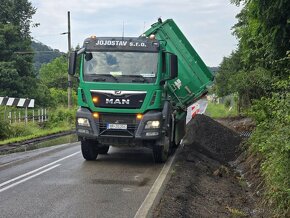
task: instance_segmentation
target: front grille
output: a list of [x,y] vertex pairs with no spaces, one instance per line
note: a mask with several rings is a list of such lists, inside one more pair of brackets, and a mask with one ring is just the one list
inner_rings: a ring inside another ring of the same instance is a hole
[[98,98],[98,102],[93,104],[97,107],[104,108],[116,108],[137,109],[141,108],[143,103],[146,96],[146,93],[135,93],[129,94],[115,95],[108,93],[95,92],[91,92],[92,98],[96,97]]
[[[137,128],[138,124],[137,120],[135,115],[127,114],[116,114],[118,115],[112,114],[100,114],[99,121],[96,123],[99,128],[100,131],[99,135],[102,136],[121,137],[133,137]],[[127,125],[127,129],[109,129],[107,128],[108,124],[125,124]]]

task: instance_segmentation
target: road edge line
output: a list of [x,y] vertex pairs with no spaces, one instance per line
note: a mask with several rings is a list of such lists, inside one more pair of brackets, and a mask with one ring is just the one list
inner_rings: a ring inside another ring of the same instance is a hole
[[174,154],[164,165],[162,169],[154,183],[148,193],[145,199],[137,211],[134,217],[135,218],[142,218],[147,217],[150,211],[151,210],[155,200],[156,199],[163,184],[168,175],[169,171],[171,168],[173,162],[174,162],[176,155],[182,146],[181,144]]

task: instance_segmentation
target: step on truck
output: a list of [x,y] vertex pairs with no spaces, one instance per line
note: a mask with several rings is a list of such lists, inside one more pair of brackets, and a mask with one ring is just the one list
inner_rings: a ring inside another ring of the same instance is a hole
[[86,160],[96,160],[98,154],[106,154],[111,146],[137,146],[148,147],[152,149],[155,163],[161,163],[166,161],[171,150],[179,144],[185,133],[186,113],[187,107],[207,93],[207,89],[211,84],[214,78],[211,72],[171,18],[163,22],[160,18],[157,23],[152,24],[151,28],[139,37],[103,37],[93,36],[85,39],[82,48],[70,53],[68,74],[75,75],[78,68],[77,76],[79,80],[78,95],[78,108],[76,116],[76,131],[81,144],[81,149],[83,156]]

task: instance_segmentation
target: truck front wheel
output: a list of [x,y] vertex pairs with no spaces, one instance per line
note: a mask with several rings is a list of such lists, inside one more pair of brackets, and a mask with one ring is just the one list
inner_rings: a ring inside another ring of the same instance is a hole
[[82,154],[84,158],[85,159],[89,161],[96,160],[97,156],[98,156],[97,141],[93,140],[85,140],[85,139],[81,141],[81,148]]

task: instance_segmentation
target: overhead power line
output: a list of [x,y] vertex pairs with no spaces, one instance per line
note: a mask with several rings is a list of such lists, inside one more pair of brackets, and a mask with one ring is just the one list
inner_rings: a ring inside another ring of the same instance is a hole
[[61,53],[66,54],[64,52],[56,51],[17,51],[19,52],[14,52],[14,54],[29,54],[44,53],[58,53],[56,52]]

